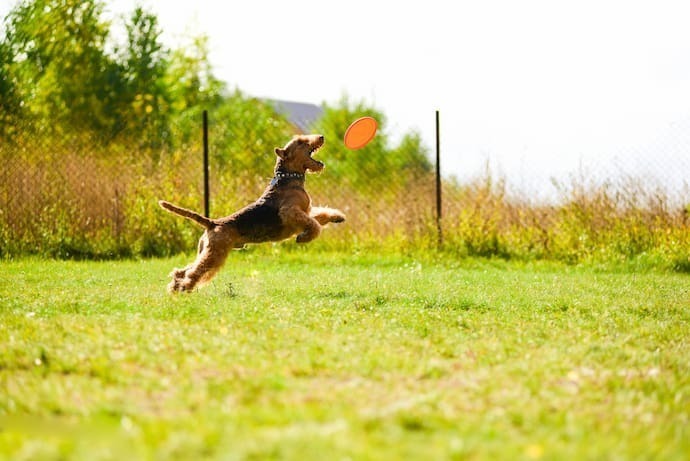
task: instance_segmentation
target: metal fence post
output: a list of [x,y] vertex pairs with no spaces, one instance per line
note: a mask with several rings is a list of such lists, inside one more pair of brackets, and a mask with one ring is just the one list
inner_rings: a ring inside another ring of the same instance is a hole
[[204,190],[204,205],[205,215],[208,219],[210,216],[210,200],[209,177],[208,145],[208,115],[207,110],[203,110],[203,148]]
[[435,113],[436,123],[436,219],[438,239],[438,245],[440,249],[443,243],[442,225],[441,223],[442,213],[441,180],[440,167],[440,135],[439,112],[437,109]]

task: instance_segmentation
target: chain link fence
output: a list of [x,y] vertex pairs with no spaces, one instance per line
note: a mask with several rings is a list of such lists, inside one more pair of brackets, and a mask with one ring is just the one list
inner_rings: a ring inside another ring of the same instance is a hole
[[[632,218],[641,229],[627,232],[680,232],[679,245],[687,245],[689,192],[687,182],[674,183],[670,191],[644,175],[601,179],[576,171],[558,185],[558,200],[538,201],[486,165],[460,179],[444,174],[441,185],[442,217],[437,221],[437,190],[432,157],[428,169],[404,169],[390,157],[377,158],[377,163],[368,162],[366,148],[352,153],[356,162],[329,157],[329,143],[339,143],[342,139],[327,139],[325,147],[316,155],[327,165],[321,174],[307,176],[306,185],[314,204],[339,208],[348,216],[345,224],[333,225],[321,236],[322,244],[342,248],[391,246],[399,249],[436,248],[441,236],[444,247],[470,254],[497,256],[526,255],[547,256],[559,251],[577,251],[603,231],[613,230]],[[78,135],[66,136],[56,143],[37,136],[0,145],[0,255],[36,254],[60,257],[89,257],[158,256],[193,250],[200,231],[195,225],[161,210],[156,203],[160,198],[200,212],[204,211],[203,140],[200,118],[198,138],[174,149],[133,151],[119,146],[99,147],[97,140]],[[228,215],[258,198],[271,179],[275,161],[274,146],[255,142],[242,148],[243,164],[222,162],[214,149],[211,131],[210,214],[214,217]],[[251,127],[224,121],[224,136],[243,138]],[[689,171],[690,163],[686,156],[683,164],[667,165],[669,169]]]
[[[134,152],[118,146],[100,147],[98,140],[78,135],[66,136],[58,142],[35,136],[0,145],[0,255],[37,254],[59,257],[117,257],[135,255],[156,256],[194,249],[200,230],[192,223],[166,212],[158,207],[157,200],[162,199],[204,213],[204,180],[202,132],[200,119],[198,137],[175,149]],[[381,242],[389,238],[404,240],[420,237],[433,219],[433,177],[420,178],[418,173],[399,172],[384,180],[377,178],[379,171],[390,169],[390,165],[363,163],[370,178],[366,181],[361,173],[351,180],[337,160],[329,159],[328,144],[339,140],[327,140],[326,146],[316,155],[327,165],[323,173],[308,176],[305,184],[314,204],[338,208],[346,213],[348,220],[344,225],[331,225],[322,238],[338,248],[360,242]],[[225,162],[215,150],[213,129],[210,135],[210,215],[216,217],[228,215],[258,198],[271,180],[276,157],[273,148],[283,146],[297,131],[286,133],[281,143],[242,146],[241,162]],[[229,136],[246,137],[244,127],[239,123]]]

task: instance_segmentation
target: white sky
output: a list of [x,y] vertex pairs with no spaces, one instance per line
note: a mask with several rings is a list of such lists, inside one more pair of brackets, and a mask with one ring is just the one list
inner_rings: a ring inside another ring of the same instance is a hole
[[598,171],[649,173],[680,187],[690,179],[690,0],[478,0],[474,1],[426,0],[352,0],[346,1],[304,0],[199,1],[107,0],[111,14],[129,13],[137,2],[158,15],[166,43],[176,47],[191,35],[208,34],[215,76],[250,95],[314,103],[336,103],[344,93],[353,101],[363,100],[385,113],[392,139],[411,129],[419,131],[432,153],[435,145],[435,110],[440,110],[442,171],[464,178],[479,173],[487,161],[516,185],[541,188],[551,175],[561,178],[581,166]]

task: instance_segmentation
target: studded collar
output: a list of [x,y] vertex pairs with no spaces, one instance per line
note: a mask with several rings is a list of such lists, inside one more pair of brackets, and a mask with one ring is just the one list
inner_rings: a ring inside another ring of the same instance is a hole
[[304,181],[305,179],[305,174],[301,173],[291,172],[276,172],[270,183],[271,186],[276,185],[280,181],[286,179],[298,179]]

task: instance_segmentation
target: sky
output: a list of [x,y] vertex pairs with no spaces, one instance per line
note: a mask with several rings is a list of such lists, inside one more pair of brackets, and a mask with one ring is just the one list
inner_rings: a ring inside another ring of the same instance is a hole
[[158,15],[165,44],[177,47],[189,43],[189,36],[207,34],[214,74],[229,86],[252,96],[315,103],[336,104],[343,96],[372,105],[387,116],[386,131],[394,143],[406,132],[417,131],[433,155],[435,147],[435,110],[440,112],[442,172],[464,180],[481,174],[487,165],[516,187],[535,194],[545,193],[554,178],[560,181],[574,173],[597,176],[627,173],[657,180],[674,189],[684,188],[690,179],[690,1],[684,0],[538,0],[414,1],[353,0],[345,1],[305,0],[200,1],[107,0],[106,12],[114,17],[131,12],[137,3]]

